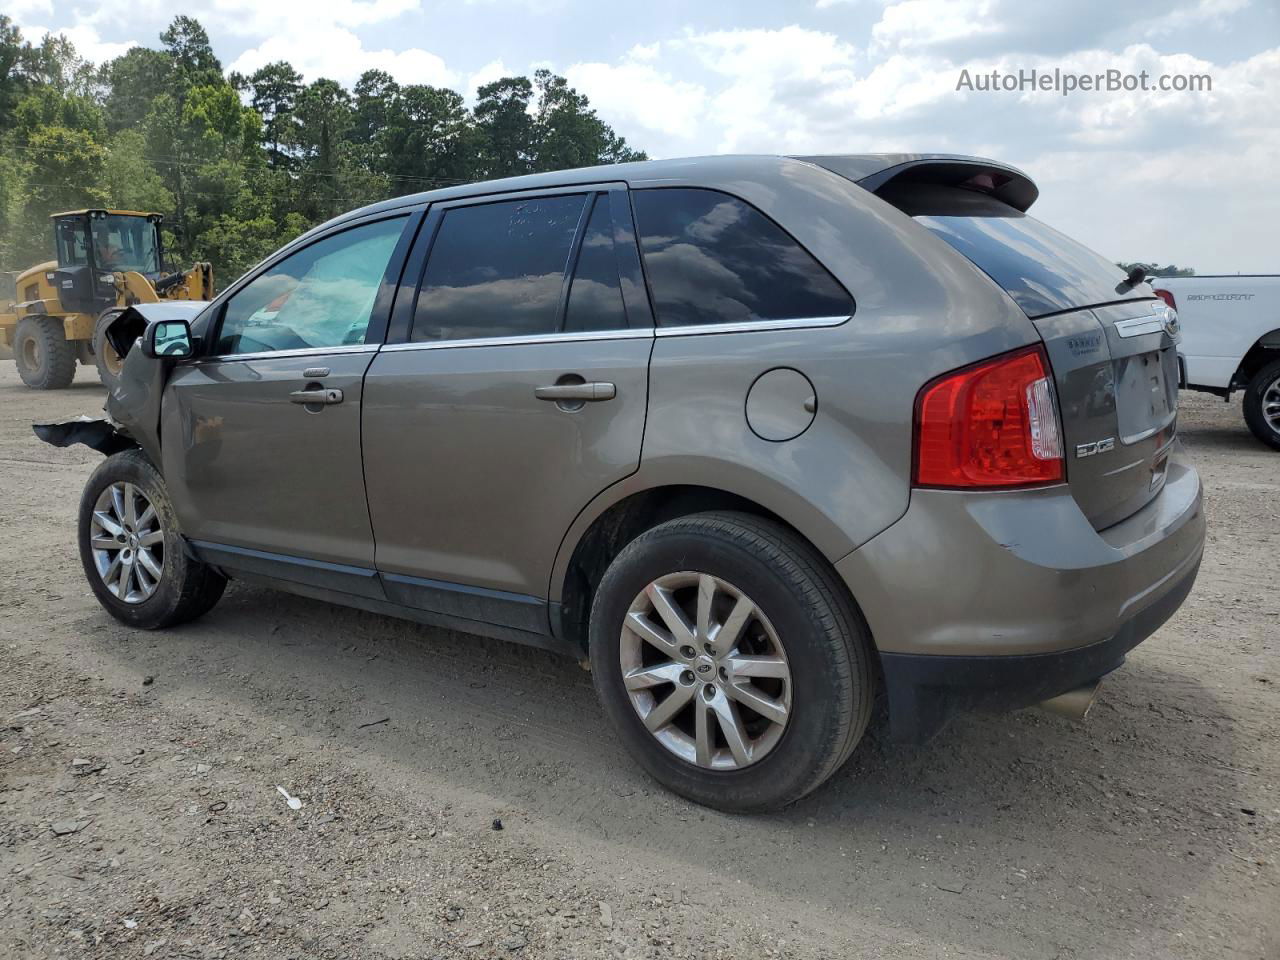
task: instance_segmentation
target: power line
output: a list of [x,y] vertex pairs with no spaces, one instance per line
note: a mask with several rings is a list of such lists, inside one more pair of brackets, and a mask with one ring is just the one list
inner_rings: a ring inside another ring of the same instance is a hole
[[[422,177],[381,173],[370,170],[373,175],[395,182],[429,183],[443,186],[460,185],[476,182],[474,180],[457,178]],[[205,167],[205,162],[159,157],[137,154],[137,158],[155,165],[178,167]],[[14,149],[37,154],[51,154],[69,157],[74,155],[71,151],[50,146],[41,146],[15,143],[9,146]],[[338,178],[343,174],[318,171],[307,171],[302,175]]]

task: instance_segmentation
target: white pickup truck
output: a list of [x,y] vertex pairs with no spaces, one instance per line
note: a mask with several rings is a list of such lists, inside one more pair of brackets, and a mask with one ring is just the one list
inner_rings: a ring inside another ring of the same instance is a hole
[[1149,279],[1157,295],[1176,310],[1181,329],[1178,353],[1181,388],[1209,392],[1230,400],[1233,391],[1244,390],[1243,412],[1247,425],[1260,441],[1280,451],[1280,275],[1224,275]]

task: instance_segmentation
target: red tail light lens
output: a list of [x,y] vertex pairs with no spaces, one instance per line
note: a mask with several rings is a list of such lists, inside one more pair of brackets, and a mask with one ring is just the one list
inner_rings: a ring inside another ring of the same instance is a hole
[[1175,299],[1172,293],[1168,290],[1156,288],[1154,292],[1160,299],[1164,301],[1167,306],[1176,310],[1177,309]]
[[917,486],[951,488],[1001,488],[1061,483],[1065,476],[1063,449],[1049,368],[1043,348],[1035,345],[947,374],[926,385],[917,397],[915,424],[916,440],[914,482]]

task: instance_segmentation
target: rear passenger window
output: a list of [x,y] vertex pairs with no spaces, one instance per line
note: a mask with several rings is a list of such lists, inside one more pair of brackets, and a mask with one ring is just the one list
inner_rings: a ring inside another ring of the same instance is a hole
[[414,315],[412,340],[423,341],[519,336],[554,332],[558,327],[563,282],[577,229],[588,196],[578,194],[451,208],[445,213],[430,253]]
[[823,266],[777,225],[745,202],[716,191],[692,188],[660,188],[634,191],[632,195],[646,273],[660,327],[850,316],[854,301]]
[[569,296],[564,327],[565,332],[601,331],[625,328],[627,323],[620,281],[618,262],[614,247],[613,223],[607,194],[597,194],[581,245]]

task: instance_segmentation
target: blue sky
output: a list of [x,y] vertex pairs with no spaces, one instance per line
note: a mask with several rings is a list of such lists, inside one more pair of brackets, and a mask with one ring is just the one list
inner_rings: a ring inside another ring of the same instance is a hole
[[[1280,272],[1280,3],[1270,0],[847,0],[604,3],[581,0],[207,0],[184,11],[204,22],[225,65],[248,72],[274,59],[289,59],[310,79],[323,75],[349,84],[368,67],[384,68],[403,81],[446,84],[466,93],[496,76],[547,66],[567,76],[629,141],[657,157],[729,152],[944,151],[992,156],[1022,167],[1042,186],[1034,213],[1114,259],[1174,262],[1206,272]],[[134,43],[151,44],[179,7],[165,0],[8,0],[6,11],[31,35],[61,30],[94,61],[115,55]],[[955,90],[961,72],[1033,69],[1089,73],[1209,74],[1209,92],[984,93]]]

